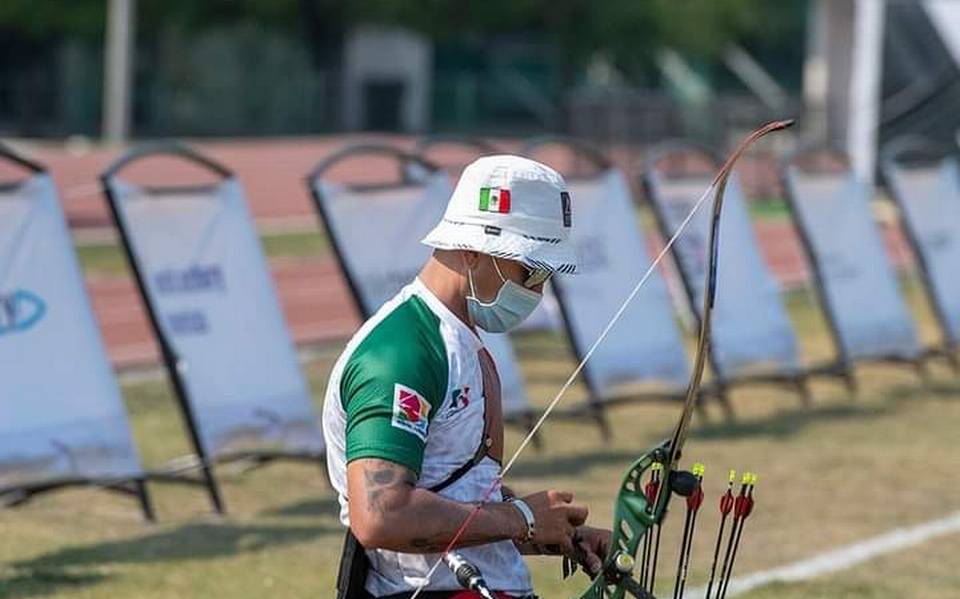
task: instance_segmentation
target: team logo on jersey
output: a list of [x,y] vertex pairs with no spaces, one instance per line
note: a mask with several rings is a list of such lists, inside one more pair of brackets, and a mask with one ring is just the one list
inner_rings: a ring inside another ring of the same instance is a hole
[[428,427],[428,415],[431,408],[430,404],[415,390],[400,384],[396,383],[394,387],[394,396],[392,422],[392,426],[411,433],[425,441]]
[[454,389],[451,393],[451,407],[450,412],[455,412],[467,407],[470,402],[469,396],[470,386],[465,386],[463,387]]

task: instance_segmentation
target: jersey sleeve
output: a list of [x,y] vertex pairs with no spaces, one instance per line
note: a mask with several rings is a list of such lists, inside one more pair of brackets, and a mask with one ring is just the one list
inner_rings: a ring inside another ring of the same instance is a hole
[[340,391],[346,418],[346,459],[348,463],[358,458],[380,458],[403,465],[419,475],[430,424],[444,399],[448,382],[448,364],[445,346],[439,331],[439,319],[415,296],[402,304],[376,326],[357,347],[344,368]]

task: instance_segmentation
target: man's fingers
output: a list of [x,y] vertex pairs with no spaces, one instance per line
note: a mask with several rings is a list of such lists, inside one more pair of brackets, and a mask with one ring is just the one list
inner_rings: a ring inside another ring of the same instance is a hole
[[601,556],[595,553],[588,542],[584,540],[580,540],[577,544],[579,549],[581,566],[582,564],[592,576],[598,574],[602,568],[602,560]]
[[555,497],[564,503],[568,503],[572,502],[573,498],[573,493],[565,491],[554,491]]
[[590,574],[591,576],[595,576],[601,572],[602,568],[602,561],[597,555],[589,552],[586,556],[586,562],[584,566]]
[[588,516],[588,508],[585,506],[570,505],[568,509],[568,519],[571,524],[575,526],[579,526],[584,524]]

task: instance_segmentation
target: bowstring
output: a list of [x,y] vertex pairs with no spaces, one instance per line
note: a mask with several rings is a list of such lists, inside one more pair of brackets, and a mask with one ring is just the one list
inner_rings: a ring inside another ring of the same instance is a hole
[[643,286],[672,247],[715,188],[717,184],[716,179],[699,198],[650,265],[572,372],[534,425],[523,438],[520,444],[480,499],[426,575],[424,579],[414,592],[411,599],[416,599],[430,582],[434,574],[442,562],[444,556],[452,550],[494,491],[501,486],[504,477],[530,443],[544,423],[560,402],[566,392],[582,371],[586,364],[620,319]]

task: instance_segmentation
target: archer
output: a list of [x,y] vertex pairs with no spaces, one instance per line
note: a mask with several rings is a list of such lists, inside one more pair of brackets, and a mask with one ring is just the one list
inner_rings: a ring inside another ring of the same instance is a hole
[[336,363],[328,383],[323,414],[330,479],[339,496],[342,523],[348,527],[338,580],[338,597],[447,598],[463,592],[452,571],[435,569],[440,555],[454,549],[485,575],[487,584],[503,598],[532,597],[532,584],[521,554],[564,554],[592,573],[599,572],[608,550],[610,532],[585,526],[588,510],[567,491],[549,490],[519,498],[499,483],[503,457],[503,429],[500,382],[493,360],[477,330],[502,334],[520,324],[540,304],[543,286],[554,273],[573,274],[577,267],[575,252],[568,239],[572,221],[570,198],[563,178],[551,168],[526,158],[504,155],[480,158],[464,170],[440,223],[422,242],[435,250],[417,278],[383,306],[355,334]]

